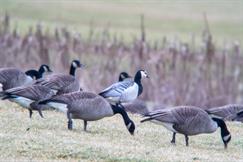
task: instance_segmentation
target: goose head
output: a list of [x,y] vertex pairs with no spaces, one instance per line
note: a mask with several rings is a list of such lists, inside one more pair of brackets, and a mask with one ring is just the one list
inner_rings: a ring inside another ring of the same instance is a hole
[[149,78],[147,71],[143,70],[138,71],[140,72],[141,78]]
[[73,60],[71,64],[72,67],[74,68],[78,68],[82,67],[82,65],[79,60]]
[[134,135],[135,127],[135,125],[133,121],[131,119],[126,125],[126,126],[128,130],[131,135]]
[[77,60],[73,60],[71,64],[70,71],[70,75],[73,75],[74,77],[76,69],[78,68],[82,68],[84,65],[79,62],[81,61]]
[[119,76],[119,82],[124,80],[128,78],[132,78],[131,77],[128,73],[124,72],[121,72]]
[[42,64],[39,69],[39,73],[49,72],[53,72],[52,71],[49,67],[48,65],[44,64]]
[[138,70],[134,78],[134,80],[136,83],[140,83],[141,81],[141,79],[145,78],[149,78],[148,74],[146,70]]

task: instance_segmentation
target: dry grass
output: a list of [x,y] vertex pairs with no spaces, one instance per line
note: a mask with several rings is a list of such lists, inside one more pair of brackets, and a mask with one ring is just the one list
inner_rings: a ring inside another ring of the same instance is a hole
[[[104,119],[96,122],[90,122],[88,126],[89,133],[82,131],[82,121],[74,121],[74,131],[67,131],[66,120],[65,115],[57,112],[44,112],[45,119],[41,119],[35,112],[33,119],[29,119],[27,111],[19,107],[12,103],[6,101],[0,103],[0,116],[1,120],[0,125],[1,129],[0,134],[0,159],[15,161],[23,160],[30,161],[35,161],[39,160],[44,161],[50,160],[63,161],[75,161],[79,160],[84,161],[174,161],[242,161],[243,157],[242,153],[243,149],[243,126],[239,123],[227,123],[232,135],[232,140],[227,151],[223,149],[223,145],[220,138],[219,131],[213,134],[195,136],[190,138],[190,146],[186,148],[183,135],[178,135],[176,146],[170,145],[171,133],[166,130],[162,127],[151,123],[139,124],[140,117],[130,115],[135,122],[137,127],[135,136],[131,136],[126,129],[119,115],[113,117]],[[29,131],[25,130],[30,127]]]

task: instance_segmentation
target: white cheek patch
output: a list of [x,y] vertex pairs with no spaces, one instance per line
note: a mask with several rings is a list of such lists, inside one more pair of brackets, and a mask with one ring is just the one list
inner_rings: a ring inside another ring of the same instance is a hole
[[44,71],[47,72],[48,70],[46,66],[44,66]]
[[129,128],[130,130],[130,128],[132,124],[131,122],[126,126],[128,130]]
[[230,134],[228,135],[223,137],[224,142],[225,141],[228,141],[231,136]]
[[77,66],[76,62],[72,62],[72,66],[76,68],[77,68]]
[[146,78],[147,77],[147,73],[145,71],[141,71],[142,78]]

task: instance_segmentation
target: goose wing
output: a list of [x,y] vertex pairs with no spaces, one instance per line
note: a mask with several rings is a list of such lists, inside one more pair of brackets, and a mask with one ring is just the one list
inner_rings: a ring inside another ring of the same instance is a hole
[[92,98],[96,96],[98,96],[93,93],[89,92],[72,92],[70,93],[59,95],[52,96],[52,97],[46,100],[43,100],[42,99],[41,104],[45,104],[49,102],[53,102],[62,103],[68,104],[78,101],[82,99],[88,98]]
[[5,90],[15,87],[23,85],[23,84],[31,82],[32,80],[31,78],[26,76],[24,72],[23,72],[18,69],[14,68],[1,68],[0,71],[0,84],[1,82],[3,86],[3,90]]
[[130,80],[123,80],[125,81],[115,83],[110,86],[102,91],[103,92],[101,92],[98,94],[104,97],[104,98],[113,97],[119,97],[124,93],[127,91],[129,91],[129,87],[130,89],[134,84],[134,82]]
[[175,132],[179,132],[183,134],[192,135],[198,134],[199,133],[203,133],[210,132],[214,131],[217,127],[212,121],[208,115],[205,111],[201,109],[196,107],[180,106],[178,107],[168,108],[160,110],[157,110],[146,115],[148,117],[144,119],[140,122],[151,121],[155,121],[155,122],[163,125],[169,129]]
[[126,111],[136,114],[143,115],[147,114],[149,112],[146,102],[145,102],[142,100],[137,99],[131,102],[132,103],[127,103],[123,104],[124,107]]
[[77,92],[80,89],[79,84],[79,83],[75,77],[70,75],[60,74],[52,74],[54,75],[50,75],[45,78],[39,79],[36,82],[36,84],[45,86],[46,87],[50,88],[54,90],[60,91],[71,92],[76,90]]
[[239,111],[243,111],[243,105],[232,104],[228,105],[227,105],[220,107],[211,108],[206,110],[209,114],[216,117],[221,118],[225,120],[233,120],[237,115],[237,113],[241,112]]
[[54,95],[54,93],[48,88],[41,86],[37,85],[34,85],[30,86],[23,86],[10,89],[5,91],[4,93],[9,97],[17,97],[19,96],[27,98],[33,100],[38,100],[46,98],[48,98]]

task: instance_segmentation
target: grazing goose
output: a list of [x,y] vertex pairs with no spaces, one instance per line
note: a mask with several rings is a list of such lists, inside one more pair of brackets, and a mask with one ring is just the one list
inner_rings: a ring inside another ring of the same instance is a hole
[[136,74],[134,80],[126,79],[123,81],[118,82],[113,84],[107,88],[102,91],[99,95],[107,99],[110,103],[118,105],[119,103],[122,107],[121,103],[123,103],[130,102],[134,100],[142,93],[143,89],[143,87],[141,83],[141,79],[144,78],[148,78],[148,75],[146,71],[144,70],[138,70]]
[[225,148],[227,148],[227,145],[231,138],[230,132],[229,132],[225,123],[222,119],[215,118],[211,118],[203,109],[197,107],[187,106],[179,106],[172,108],[168,108],[151,112],[147,114],[147,118],[143,119],[141,122],[149,121],[153,121],[164,126],[169,130],[173,132],[173,137],[171,142],[175,144],[175,135],[176,133],[180,133],[185,135],[186,146],[188,146],[189,145],[188,140],[189,140],[188,136],[190,136],[205,133],[212,133],[216,131],[219,126],[221,129],[221,135]]
[[39,100],[44,100],[50,98],[54,95],[54,92],[50,89],[46,87],[38,85],[30,85],[28,86],[22,86],[6,90],[7,91],[0,92],[0,94],[3,98],[4,99],[8,99],[13,102],[14,102],[23,107],[28,109],[29,111],[30,119],[32,116],[32,110],[34,110],[38,111],[40,116],[43,117],[41,110],[46,109],[47,107],[43,105],[39,105],[37,104]]
[[70,67],[70,73],[68,74],[53,74],[48,76],[44,78],[38,79],[36,82],[36,84],[45,86],[46,87],[50,88],[58,93],[56,94],[58,95],[66,93],[78,91],[80,90],[80,86],[79,82],[77,78],[75,78],[75,74],[76,68],[79,68],[83,66],[78,60],[73,60]]
[[49,72],[50,70],[50,68],[46,65],[41,65],[41,66],[38,72],[33,70],[28,71],[24,73],[20,69],[14,68],[1,68],[0,71],[0,84],[2,84],[2,89],[3,91],[9,89],[20,86],[26,85],[32,83],[33,79],[36,78],[41,77],[44,72]]
[[210,115],[217,118],[222,118],[220,119],[231,121],[236,118],[238,113],[241,112],[243,112],[243,105],[233,104],[229,104],[224,106],[211,108],[206,110]]
[[[116,106],[109,104],[107,100],[106,100],[102,97],[93,93],[87,92],[74,92],[66,94],[65,94],[53,97],[44,101],[42,101],[38,104],[53,104],[51,105],[58,104],[57,109],[60,107],[66,107],[67,109],[68,125],[68,129],[72,130],[72,119],[80,119],[84,120],[84,129],[86,132],[87,128],[87,121],[95,121],[103,118],[112,116],[116,114],[121,114],[123,118],[125,124],[129,132],[133,135],[135,128],[135,126],[132,120],[128,117],[127,113],[123,109],[118,106]],[[62,104],[63,106],[60,105]]]

